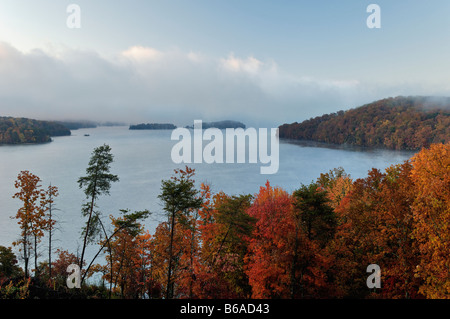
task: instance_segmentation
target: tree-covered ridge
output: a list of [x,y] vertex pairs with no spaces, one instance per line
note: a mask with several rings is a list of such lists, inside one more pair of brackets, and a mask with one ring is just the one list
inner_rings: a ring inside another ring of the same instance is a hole
[[301,123],[284,124],[279,127],[280,138],[315,141],[334,144],[345,144],[359,146],[395,149],[416,150],[434,143],[445,143],[450,141],[450,99],[446,98],[420,97],[401,97],[387,98],[356,108],[312,118]]
[[24,118],[0,117],[0,144],[12,144],[35,143],[41,143],[50,142],[52,136],[66,136],[71,134],[70,130],[62,124],[49,121],[41,121],[32,119]]

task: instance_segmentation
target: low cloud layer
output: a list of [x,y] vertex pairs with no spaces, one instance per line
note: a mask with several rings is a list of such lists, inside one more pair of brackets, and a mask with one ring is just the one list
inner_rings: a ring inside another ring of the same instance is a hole
[[66,49],[44,51],[40,49],[24,53],[5,43],[0,43],[0,115],[21,116],[42,119],[90,119],[102,121],[123,121],[128,123],[149,122],[169,122],[179,125],[191,124],[195,118],[209,121],[227,119],[241,120],[249,125],[274,126],[287,122],[301,121],[307,118],[368,103],[379,98],[404,94],[430,94],[422,87],[413,85],[409,87],[400,85],[387,88],[381,85],[362,83],[355,79],[317,79],[294,75],[280,69],[275,61],[263,61],[254,56],[239,57],[231,53],[223,57],[211,57],[198,52],[182,52],[178,50],[162,51],[154,48],[135,46],[118,53],[112,57],[104,57],[95,52]]

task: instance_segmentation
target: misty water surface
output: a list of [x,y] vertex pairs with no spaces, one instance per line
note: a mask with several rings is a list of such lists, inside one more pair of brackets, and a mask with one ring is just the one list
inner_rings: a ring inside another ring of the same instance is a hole
[[[105,143],[111,146],[115,159],[110,171],[119,176],[120,182],[112,184],[110,196],[100,198],[98,206],[104,217],[103,221],[109,225],[109,215],[118,215],[120,209],[140,210],[149,209],[153,214],[144,224],[152,233],[157,224],[165,219],[158,196],[162,179],[168,179],[176,168],[184,167],[184,164],[176,165],[171,161],[171,149],[177,142],[171,140],[171,131],[130,130],[126,127],[101,127],[94,129],[83,129],[72,131],[72,137],[56,137],[52,143],[37,145],[0,146],[0,245],[8,246],[20,236],[17,221],[11,218],[20,206],[19,200],[11,198],[15,191],[14,183],[20,170],[28,170],[40,177],[44,188],[51,184],[59,188],[60,195],[56,199],[55,205],[59,210],[54,213],[59,218],[59,229],[55,235],[54,247],[68,250],[74,253],[81,244],[80,233],[84,221],[81,216],[80,209],[85,197],[83,191],[78,187],[77,180],[80,176],[84,176],[92,150]],[[268,179],[272,185],[282,187],[290,193],[302,184],[306,184],[317,179],[320,174],[341,166],[354,178],[365,177],[372,167],[382,169],[410,158],[413,153],[396,151],[344,149],[310,146],[281,142],[279,156],[280,164],[278,173],[271,175],[260,175],[260,164],[196,164],[190,166],[196,169],[196,181],[198,185],[202,182],[211,184],[213,192],[223,191],[228,194],[256,194]],[[45,237],[42,246],[43,256],[41,260],[46,260],[46,241]],[[89,247],[88,257],[96,252],[97,247]]]

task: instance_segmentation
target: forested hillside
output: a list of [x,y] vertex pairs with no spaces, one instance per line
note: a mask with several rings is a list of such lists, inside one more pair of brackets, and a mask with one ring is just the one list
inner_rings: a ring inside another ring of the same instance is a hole
[[446,98],[420,97],[398,97],[383,99],[357,108],[312,118],[301,123],[284,124],[279,127],[280,138],[315,141],[336,144],[343,144],[394,149],[416,150],[434,143],[444,143],[450,141],[450,99]]
[[0,117],[0,144],[12,144],[35,143],[43,143],[51,141],[51,136],[64,136],[72,134],[69,129],[63,125],[55,122],[45,121],[41,121],[24,118]]

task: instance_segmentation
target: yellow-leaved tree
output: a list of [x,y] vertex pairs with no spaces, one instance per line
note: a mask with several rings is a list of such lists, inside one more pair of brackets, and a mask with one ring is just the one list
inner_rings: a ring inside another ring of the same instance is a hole
[[450,292],[450,178],[450,143],[445,144],[432,144],[429,149],[424,149],[412,158],[412,170],[411,175],[415,185],[416,198],[413,204],[414,231],[413,235],[418,244],[421,257],[421,261],[416,269],[416,275],[425,280],[419,291],[428,298],[450,298]]

